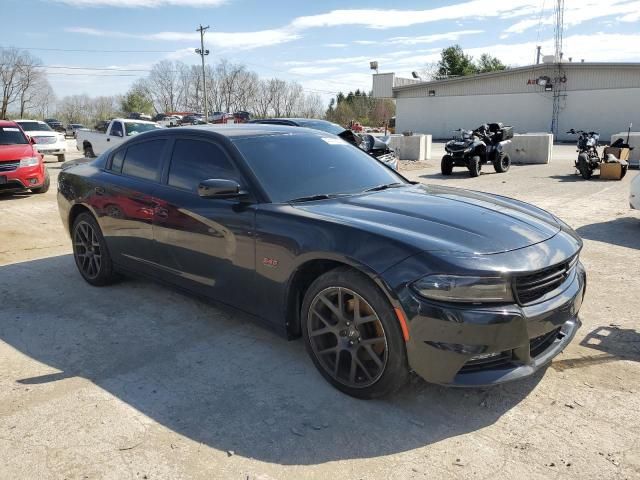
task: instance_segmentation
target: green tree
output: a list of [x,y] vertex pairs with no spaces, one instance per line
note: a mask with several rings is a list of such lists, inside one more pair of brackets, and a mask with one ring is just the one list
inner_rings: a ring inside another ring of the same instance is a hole
[[442,50],[441,54],[441,58],[437,65],[439,76],[462,76],[471,75],[477,73],[477,68],[473,61],[473,57],[465,54],[460,46],[456,44]]
[[153,103],[143,91],[139,89],[133,88],[122,98],[121,104],[121,108],[124,113],[133,113],[131,112],[151,114],[153,111]]
[[483,53],[478,60],[477,65],[477,73],[484,73],[496,71],[501,71],[507,68],[498,58],[486,53]]

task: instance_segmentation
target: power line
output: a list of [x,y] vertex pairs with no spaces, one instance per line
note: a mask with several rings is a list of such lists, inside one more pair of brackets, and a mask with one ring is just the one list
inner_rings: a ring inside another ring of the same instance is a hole
[[123,50],[101,49],[71,49],[53,48],[31,47],[0,46],[0,48],[16,48],[21,50],[44,51],[70,52],[93,53],[174,53],[176,50]]

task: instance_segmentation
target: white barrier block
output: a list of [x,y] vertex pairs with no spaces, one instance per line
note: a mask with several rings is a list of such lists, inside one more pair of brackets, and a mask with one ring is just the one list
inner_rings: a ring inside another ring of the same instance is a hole
[[553,140],[553,134],[545,133],[526,133],[524,134],[515,134],[510,144],[506,146],[505,150],[510,156],[512,163],[517,164],[549,164],[552,158]]
[[432,135],[423,135],[423,134],[408,136],[394,134],[391,138],[390,145],[396,152],[401,160],[426,161],[431,157],[432,141]]
[[[630,151],[629,164],[633,166],[640,166],[640,132],[631,132],[629,135],[629,145],[634,148]],[[626,144],[627,138],[627,132],[622,132],[617,134],[612,135],[611,139],[611,143],[614,143],[620,137]]]

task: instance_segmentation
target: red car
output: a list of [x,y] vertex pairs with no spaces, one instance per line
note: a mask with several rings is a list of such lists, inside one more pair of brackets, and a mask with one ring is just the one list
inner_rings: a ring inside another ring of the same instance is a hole
[[7,191],[21,191],[29,189],[34,193],[45,193],[50,188],[50,178],[43,161],[43,156],[34,147],[34,140],[27,137],[19,125],[14,122],[0,120],[0,192]]

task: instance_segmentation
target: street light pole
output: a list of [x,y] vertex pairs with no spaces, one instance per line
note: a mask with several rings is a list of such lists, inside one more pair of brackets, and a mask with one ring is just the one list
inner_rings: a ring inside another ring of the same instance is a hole
[[204,50],[204,35],[205,31],[209,29],[209,26],[203,27],[201,24],[197,30],[200,34],[201,40],[201,48],[194,51],[201,56],[202,66],[203,95],[204,103],[204,110],[205,122],[209,122],[208,110],[207,106],[206,85],[205,61],[204,57],[209,54],[209,50]]

